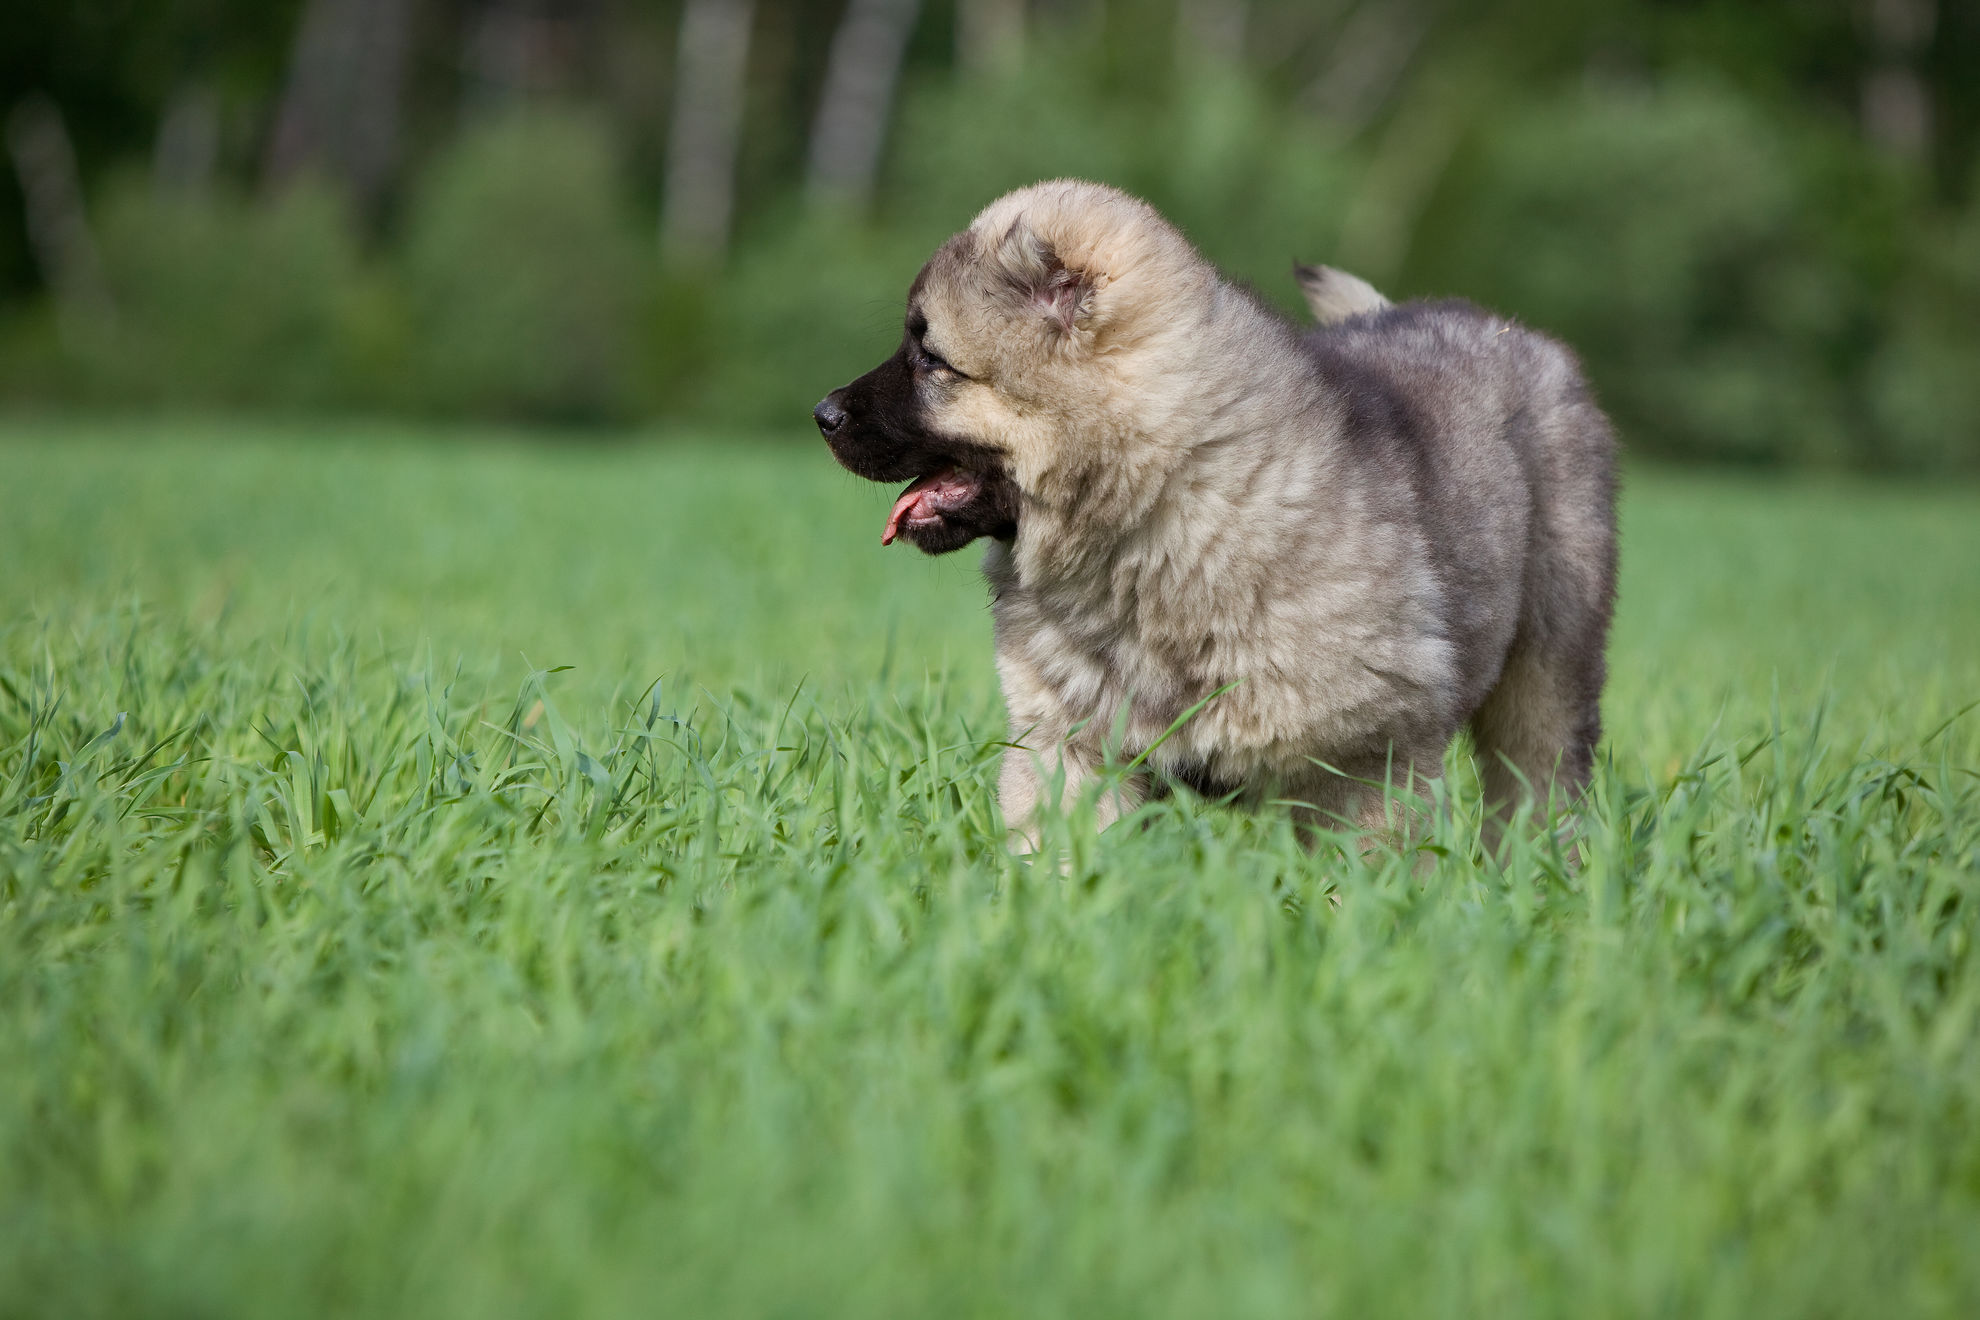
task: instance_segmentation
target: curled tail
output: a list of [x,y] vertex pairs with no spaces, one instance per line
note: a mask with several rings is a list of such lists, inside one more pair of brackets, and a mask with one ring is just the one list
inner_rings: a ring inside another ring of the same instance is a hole
[[1326,266],[1295,263],[1294,273],[1315,320],[1322,326],[1333,325],[1359,315],[1380,311],[1393,304],[1366,281],[1340,270]]

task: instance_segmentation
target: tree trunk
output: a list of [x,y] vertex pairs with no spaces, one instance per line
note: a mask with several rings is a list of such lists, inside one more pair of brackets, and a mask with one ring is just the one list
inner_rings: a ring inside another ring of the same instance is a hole
[[161,120],[153,152],[153,182],[160,190],[197,194],[207,192],[217,167],[220,144],[220,119],[218,101],[209,88],[189,84],[174,93]]
[[1896,155],[1919,160],[1928,153],[1932,129],[1931,99],[1918,65],[1936,25],[1935,0],[1866,0],[1863,12],[1873,54],[1861,86],[1862,129],[1872,143]]
[[20,103],[8,118],[7,143],[25,201],[26,228],[31,250],[56,307],[58,332],[71,349],[114,311],[87,219],[72,142],[57,106],[38,94]]
[[1349,134],[1360,131],[1380,113],[1406,74],[1432,22],[1426,6],[1413,0],[1367,0],[1351,14],[1333,43],[1333,56],[1325,70],[1309,85],[1302,98],[1305,105]]
[[567,93],[584,85],[583,57],[591,30],[598,20],[596,6],[546,3],[541,0],[490,0],[469,20],[462,53],[469,102],[505,103],[522,96]]
[[1207,61],[1226,67],[1237,67],[1243,63],[1245,37],[1249,16],[1249,0],[1180,0],[1176,23],[1177,62],[1180,69],[1188,71]]
[[918,14],[919,0],[852,0],[831,44],[824,88],[810,143],[807,188],[814,201],[831,200],[863,208],[871,197],[905,48]]
[[345,184],[362,207],[374,210],[390,185],[398,162],[401,97],[409,32],[409,0],[308,0],[295,42],[286,86],[267,158],[268,180],[278,186],[309,170],[320,170]]
[[976,75],[994,75],[1008,72],[1021,62],[1026,26],[1025,0],[958,0],[956,19],[957,59],[963,70]]
[[754,5],[753,0],[689,0],[683,14],[678,45],[674,103],[669,126],[661,231],[663,253],[673,262],[718,261],[726,249],[732,221],[734,188]]

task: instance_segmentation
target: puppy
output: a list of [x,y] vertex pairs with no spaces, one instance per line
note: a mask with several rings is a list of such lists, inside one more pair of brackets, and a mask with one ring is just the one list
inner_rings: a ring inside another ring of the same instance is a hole
[[998,667],[1014,744],[1001,769],[1000,806],[1019,846],[1035,843],[1034,817],[1046,792],[1072,795],[1111,755],[1140,769],[1100,806],[1103,823],[1172,782],[1246,805],[1288,799],[1309,824],[1381,825],[1387,788],[1432,780],[1457,730],[1472,729],[1490,811],[1502,815],[1525,793],[1568,800],[1586,784],[1596,747],[1616,570],[1615,441],[1570,352],[1550,339],[1462,302],[1391,304],[1362,280],[1320,267],[1298,272],[1320,326],[1303,332],[1221,274],[1147,204],[1106,186],[1060,179],[1002,196],[937,251],[911,286],[901,347],[877,368],[825,397],[813,414],[836,460],[863,478],[906,483],[882,534],[939,555],[986,537]]

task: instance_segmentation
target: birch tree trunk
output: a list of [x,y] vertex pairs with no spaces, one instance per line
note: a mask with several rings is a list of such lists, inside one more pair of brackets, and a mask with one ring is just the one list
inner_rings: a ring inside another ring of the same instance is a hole
[[32,254],[56,306],[58,334],[72,350],[93,328],[110,320],[113,308],[86,215],[73,146],[61,114],[53,102],[37,94],[17,105],[7,123],[7,146],[24,195],[26,228]]
[[807,186],[813,201],[835,201],[863,208],[871,197],[905,48],[919,12],[919,0],[852,0],[831,43],[823,94],[811,134]]
[[485,0],[469,23],[462,51],[462,66],[471,75],[466,89],[468,102],[502,104],[524,95],[567,92],[583,84],[582,54],[601,17],[596,6],[587,4],[547,4],[539,0]]
[[197,85],[183,86],[172,95],[159,127],[153,151],[152,168],[154,186],[166,191],[201,194],[208,190],[218,162],[220,146],[220,115],[218,101],[210,89]]
[[731,228],[735,180],[754,5],[753,0],[690,0],[684,10],[678,42],[674,102],[669,124],[661,229],[662,253],[672,262],[718,261],[725,252]]
[[1021,62],[1026,26],[1025,0],[958,0],[956,18],[957,57],[959,65],[968,73],[979,75],[1006,73]]
[[308,0],[295,40],[288,77],[266,161],[269,181],[278,186],[307,170],[319,169],[344,183],[364,208],[374,208],[390,185],[398,160],[401,98],[409,32],[409,0]]
[[1348,133],[1358,132],[1379,114],[1405,76],[1431,26],[1431,14],[1419,0],[1364,0],[1346,21],[1333,44],[1333,56],[1324,71],[1309,85],[1302,98],[1307,106]]
[[1187,71],[1209,61],[1229,68],[1242,64],[1250,8],[1248,0],[1179,0],[1176,25],[1177,60],[1179,68]]
[[1896,155],[1919,159],[1926,155],[1933,129],[1929,91],[1917,67],[1936,26],[1935,0],[1866,0],[1863,11],[1873,53],[1873,60],[1863,79],[1860,96],[1863,130],[1871,142]]

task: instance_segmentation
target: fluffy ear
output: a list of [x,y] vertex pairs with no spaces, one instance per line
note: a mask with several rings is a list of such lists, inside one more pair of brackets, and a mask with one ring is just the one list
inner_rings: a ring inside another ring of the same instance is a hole
[[1050,244],[1020,219],[1012,225],[990,254],[990,263],[1000,279],[1018,296],[1045,316],[1061,333],[1070,334],[1089,311],[1094,284],[1086,273],[1070,269],[1062,262]]

